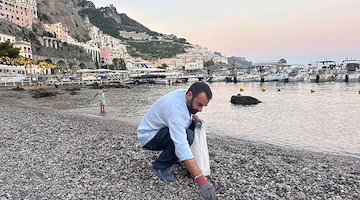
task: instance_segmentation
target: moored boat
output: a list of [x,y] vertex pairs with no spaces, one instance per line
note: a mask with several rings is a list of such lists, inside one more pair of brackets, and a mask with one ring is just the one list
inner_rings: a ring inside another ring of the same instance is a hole
[[313,73],[309,77],[310,82],[317,82],[317,83],[321,82],[325,82],[334,81],[336,77],[335,73],[336,67],[336,62],[334,61],[320,61],[319,60],[318,65],[315,66]]
[[359,82],[360,80],[360,60],[343,60],[340,66],[339,72],[337,76],[336,80],[340,82]]

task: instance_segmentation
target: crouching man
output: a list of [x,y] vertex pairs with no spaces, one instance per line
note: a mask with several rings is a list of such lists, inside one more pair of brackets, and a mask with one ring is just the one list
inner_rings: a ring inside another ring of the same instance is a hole
[[216,199],[215,189],[202,173],[197,164],[190,149],[194,139],[194,133],[195,123],[200,119],[195,114],[202,111],[203,107],[207,106],[212,97],[212,93],[210,88],[205,82],[196,82],[190,86],[189,90],[183,89],[178,89],[165,95],[156,101],[150,108],[143,118],[138,128],[137,134],[140,145],[149,150],[162,151],[151,167],[151,171],[162,180],[171,182],[176,180],[174,176],[168,169],[177,162],[183,162],[186,168],[193,177],[199,186],[204,198],[209,200]]

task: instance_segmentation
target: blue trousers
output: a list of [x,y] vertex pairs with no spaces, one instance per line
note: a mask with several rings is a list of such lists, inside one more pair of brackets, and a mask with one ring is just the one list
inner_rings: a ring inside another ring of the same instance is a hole
[[[145,149],[157,151],[162,151],[159,156],[155,161],[152,166],[156,169],[165,169],[169,168],[173,165],[178,162],[178,158],[175,153],[175,147],[173,142],[170,136],[169,129],[168,127],[160,129],[160,130],[155,136],[154,138],[147,143],[144,147]],[[187,130],[186,128],[187,138],[190,146],[191,146],[194,140],[194,124],[192,124]]]

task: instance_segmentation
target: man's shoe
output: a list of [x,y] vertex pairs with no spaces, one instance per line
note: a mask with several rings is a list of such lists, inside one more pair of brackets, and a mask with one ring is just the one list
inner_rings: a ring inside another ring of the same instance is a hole
[[160,172],[153,167],[151,167],[151,171],[155,173],[161,180],[164,180],[170,182],[174,182],[176,180],[173,174],[167,169],[161,169]]

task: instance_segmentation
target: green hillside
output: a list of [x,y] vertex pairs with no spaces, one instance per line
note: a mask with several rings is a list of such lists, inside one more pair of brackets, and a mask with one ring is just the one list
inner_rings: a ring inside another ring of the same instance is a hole
[[136,21],[130,18],[125,14],[120,14],[116,13],[121,20],[121,23],[117,23],[117,22],[114,18],[110,17],[105,17],[107,12],[109,12],[109,9],[105,8],[97,9],[92,8],[88,8],[80,11],[79,10],[79,15],[83,17],[84,18],[86,14],[89,18],[91,23],[101,29],[106,34],[110,35],[114,37],[119,38],[119,30],[124,31],[128,31],[128,32],[132,31],[139,32],[145,32],[153,36],[159,35],[158,33],[154,32],[142,25]]
[[[158,33],[149,29],[136,21],[130,18],[125,14],[118,14],[115,9],[108,7],[97,9],[93,8],[89,8],[79,11],[79,15],[85,18],[86,14],[88,16],[91,23],[92,24],[101,29],[104,33],[112,36],[126,42],[130,47],[128,48],[129,52],[132,56],[141,56],[147,59],[165,58],[172,57],[180,53],[185,53],[185,46],[189,44],[184,38],[174,38],[173,40],[161,41],[156,40],[159,36],[163,36],[163,34]],[[119,31],[136,32],[144,32],[152,36],[152,41],[140,41],[129,39],[124,38],[119,35]]]

